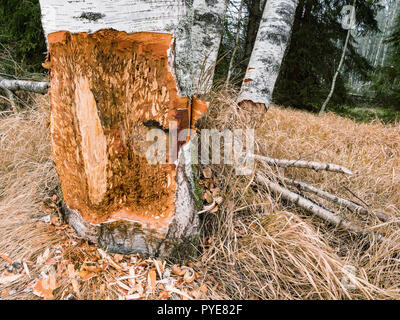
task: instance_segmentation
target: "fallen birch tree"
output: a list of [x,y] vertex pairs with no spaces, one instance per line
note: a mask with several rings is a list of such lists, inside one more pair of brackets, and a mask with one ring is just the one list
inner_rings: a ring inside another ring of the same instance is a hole
[[27,91],[36,93],[41,94],[46,94],[48,91],[49,87],[49,83],[47,82],[41,82],[22,80],[11,80],[3,78],[0,77],[0,88],[6,90],[13,92],[22,90],[23,91]]

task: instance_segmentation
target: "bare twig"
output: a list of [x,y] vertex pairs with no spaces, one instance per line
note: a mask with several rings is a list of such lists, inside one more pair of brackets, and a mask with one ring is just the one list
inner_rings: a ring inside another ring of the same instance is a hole
[[303,197],[302,196],[282,187],[278,184],[273,182],[264,176],[257,173],[256,176],[256,180],[260,183],[264,185],[276,194],[278,194],[284,199],[290,202],[294,203],[300,207],[324,220],[333,225],[350,231],[357,232],[363,232],[361,227],[329,210],[323,208],[317,205],[311,201]]
[[33,92],[41,94],[45,94],[48,92],[49,84],[48,82],[40,82],[21,80],[11,80],[5,79],[0,77],[0,88],[1,88],[7,92],[7,90],[10,91],[16,91],[21,90]]
[[347,208],[351,211],[357,213],[367,214],[372,213],[382,221],[385,222],[389,221],[389,217],[382,213],[378,212],[370,211],[358,204],[354,202],[334,195],[325,191],[319,189],[311,185],[304,182],[294,180],[294,179],[283,178],[283,181],[292,185],[293,185],[300,190],[306,191],[314,194],[321,198],[325,199],[338,204]]
[[311,161],[295,160],[276,159],[263,156],[259,155],[251,154],[249,156],[262,161],[266,163],[271,166],[284,167],[291,167],[311,169],[318,171],[322,170],[341,173],[349,175],[354,175],[351,171],[345,167],[339,165],[328,163],[323,163]]

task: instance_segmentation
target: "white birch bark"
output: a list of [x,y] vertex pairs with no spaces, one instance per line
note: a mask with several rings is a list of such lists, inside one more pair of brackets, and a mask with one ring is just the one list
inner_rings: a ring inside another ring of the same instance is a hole
[[342,198],[327,192],[319,189],[309,184],[299,181],[293,179],[283,178],[284,182],[293,185],[301,191],[304,191],[312,193],[323,199],[328,200],[339,205],[347,208],[351,211],[357,213],[367,214],[371,213],[377,217],[382,221],[385,222],[389,221],[389,217],[382,213],[378,212],[370,211],[358,204],[354,202],[347,199]]
[[267,178],[259,174],[256,174],[256,180],[260,183],[264,185],[273,192],[281,197],[285,200],[295,204],[307,211],[320,218],[337,227],[339,227],[355,232],[362,232],[362,228],[334,212],[321,207],[317,205],[311,201],[305,198],[300,195],[282,187],[278,184],[273,182]]
[[292,26],[294,19],[298,0],[267,0],[254,47],[238,99],[238,103],[245,101],[251,101],[254,103],[262,103],[268,108],[271,100],[272,94],[286,48],[289,42]]
[[136,0],[78,0],[74,1],[62,0],[40,0],[42,11],[42,22],[46,37],[50,33],[64,30],[73,33],[85,32],[94,33],[99,30],[112,28],[119,31],[124,31],[128,33],[147,32],[159,32],[173,34],[175,41],[175,55],[171,64],[175,66],[176,79],[179,85],[180,96],[190,96],[197,92],[204,93],[208,91],[210,86],[198,86],[202,70],[211,70],[206,76],[208,83],[212,83],[213,75],[213,70],[217,57],[222,34],[224,17],[226,6],[225,0],[194,0],[192,6],[189,1],[179,0],[161,0],[156,1]]
[[0,77],[0,88],[1,88],[12,91],[17,91],[21,90],[33,92],[41,94],[45,94],[48,90],[49,84],[48,82],[38,82],[22,80],[13,80],[5,79]]
[[[206,39],[203,33],[208,32],[211,37],[217,36],[221,15],[216,18],[214,25],[206,25],[209,21],[201,21],[201,15],[194,31],[193,40],[201,42],[192,47],[192,26],[195,13],[190,1],[178,0],[160,0],[156,1],[142,0],[40,0],[42,15],[42,23],[46,37],[53,32],[68,31],[72,33],[94,33],[103,29],[112,29],[126,33],[153,32],[168,33],[172,35],[173,39],[168,55],[170,70],[176,81],[178,92],[181,96],[193,96],[193,76],[195,59],[200,59],[204,54],[204,47],[209,49],[210,58],[208,63],[213,65],[212,59],[216,59],[220,39],[213,39],[210,46],[205,45]],[[193,177],[188,157],[185,153],[186,148],[181,148],[176,166],[176,176],[175,215],[166,227],[153,230],[153,226],[144,224],[139,221],[126,219],[118,220],[108,220],[98,224],[90,223],[84,220],[78,211],[65,205],[67,215],[66,219],[75,229],[79,235],[105,247],[114,252],[136,252],[151,255],[164,255],[173,249],[173,243],[197,235],[199,220],[194,208],[193,189],[192,183]],[[222,1],[206,1],[215,12],[222,12]],[[206,9],[199,4],[198,10],[207,16]],[[115,228],[115,224],[121,224],[124,228]],[[208,30],[201,31],[202,26]]]
[[93,33],[102,29],[107,29],[112,28],[119,31],[124,31],[128,33],[139,32],[173,32],[182,17],[186,15],[187,8],[184,0],[159,0],[155,1],[135,0],[77,0],[73,1],[63,0],[40,0],[42,15],[42,21],[45,35],[62,30],[74,33],[84,32]]
[[239,46],[240,32],[242,16],[242,12],[244,3],[244,0],[241,0],[240,5],[238,12],[238,19],[236,33],[234,50],[233,50],[228,69],[228,74],[226,80],[226,84],[229,84],[230,80],[233,70],[233,66],[235,59],[236,53]]
[[185,0],[159,0],[155,1],[137,0],[78,0],[74,1],[62,0],[40,0],[42,15],[42,24],[46,36],[51,33],[61,31],[68,31],[72,33],[79,33],[83,32],[94,33],[103,29],[113,29],[129,33],[150,32],[168,33],[174,35],[175,47],[174,53],[171,49],[170,65],[175,67],[170,71],[175,73],[179,92],[181,96],[189,96],[193,94],[193,80],[192,76],[193,68],[193,56],[191,50],[191,26],[193,18],[192,7]]
[[211,90],[214,74],[214,70],[217,58],[221,40],[226,9],[226,0],[193,0],[193,19],[192,34],[193,56],[195,63],[193,73],[194,79],[195,93],[200,94],[205,94]]
[[285,168],[289,167],[302,168],[311,169],[317,171],[325,171],[336,172],[345,174],[350,175],[354,175],[351,171],[345,167],[339,165],[328,163],[322,163],[313,161],[297,160],[276,159],[254,154],[247,155],[252,158],[260,160],[266,163],[271,166],[275,166]]
[[346,53],[350,36],[351,32],[350,28],[347,33],[346,39],[344,45],[340,61],[336,71],[333,78],[330,91],[319,112],[320,115],[324,113],[329,102],[333,94],[336,85],[336,81],[342,67]]

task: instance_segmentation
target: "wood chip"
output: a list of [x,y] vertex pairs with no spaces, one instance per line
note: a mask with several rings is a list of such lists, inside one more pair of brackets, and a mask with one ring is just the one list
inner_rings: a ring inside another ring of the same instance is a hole
[[0,277],[0,284],[8,284],[17,280],[23,276],[19,274],[17,275],[12,275],[8,276]]
[[122,270],[122,267],[118,265],[118,264],[114,262],[112,258],[104,251],[101,249],[99,248],[97,249],[103,259],[107,260],[110,264],[112,266],[118,270]]
[[211,179],[212,177],[212,171],[210,167],[208,167],[203,170],[203,174],[206,179]]
[[204,193],[203,198],[206,202],[207,200],[207,203],[212,203],[213,199],[212,194],[211,195],[210,191],[206,190]]
[[73,287],[74,292],[76,293],[79,298],[80,296],[80,288],[77,280],[76,279],[74,266],[71,264],[70,263],[67,267],[68,275],[70,280]]
[[7,255],[5,254],[1,254],[0,252],[0,258],[1,258],[9,264],[11,265],[13,264],[13,260]]

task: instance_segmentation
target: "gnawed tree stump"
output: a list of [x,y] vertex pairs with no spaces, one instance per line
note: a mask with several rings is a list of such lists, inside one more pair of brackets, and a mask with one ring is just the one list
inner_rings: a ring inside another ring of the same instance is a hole
[[[207,104],[192,96],[196,89],[193,84],[193,74],[197,74],[203,61],[195,61],[191,52],[192,39],[197,35],[191,32],[190,23],[193,19],[193,9],[184,1],[95,1],[88,1],[42,0],[41,4],[43,26],[47,37],[49,52],[45,65],[50,71],[50,132],[53,157],[61,183],[65,205],[65,218],[79,235],[114,252],[154,255],[168,255],[175,246],[183,241],[197,236],[199,220],[195,208],[193,190],[194,179],[191,169],[187,140],[178,143],[176,153],[167,155],[168,164],[150,164],[144,156],[152,142],[146,141],[147,133],[153,128],[163,129],[169,139],[171,126],[176,127],[178,134],[184,129],[191,128],[207,109]],[[218,45],[209,49],[218,51]]]

